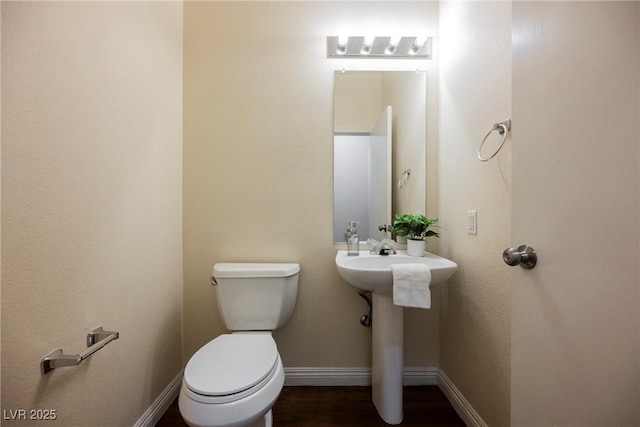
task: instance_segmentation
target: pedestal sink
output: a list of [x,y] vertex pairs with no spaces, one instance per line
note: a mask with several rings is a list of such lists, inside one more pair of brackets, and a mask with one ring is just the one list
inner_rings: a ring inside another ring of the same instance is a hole
[[402,402],[403,396],[403,307],[393,305],[393,282],[391,265],[405,263],[420,263],[428,265],[431,270],[431,286],[438,285],[448,279],[457,269],[457,264],[447,259],[428,253],[423,257],[412,257],[401,251],[393,255],[372,255],[367,251],[360,251],[358,256],[348,256],[346,251],[341,250],[337,253],[335,261],[340,276],[353,286],[360,289],[372,291],[373,296],[372,347],[372,391],[373,401],[382,419],[389,424],[398,424],[402,422],[403,416]]

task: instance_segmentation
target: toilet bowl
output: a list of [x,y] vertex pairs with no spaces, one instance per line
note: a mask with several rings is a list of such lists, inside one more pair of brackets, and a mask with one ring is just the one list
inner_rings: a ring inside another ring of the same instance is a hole
[[257,421],[269,411],[277,399],[284,383],[284,369],[274,341],[269,332],[245,333],[238,333],[222,335],[205,345],[191,358],[186,367],[179,400],[180,411],[188,424],[192,426],[202,426],[237,427],[249,425]]
[[271,409],[275,403],[284,384],[284,367],[270,331],[285,323],[292,314],[297,294],[299,264],[253,264],[227,263],[214,266],[213,282],[217,284],[218,304],[223,322],[233,333],[220,335],[198,350],[191,358],[186,366],[179,398],[179,409],[186,423],[195,427],[214,427],[271,426]]

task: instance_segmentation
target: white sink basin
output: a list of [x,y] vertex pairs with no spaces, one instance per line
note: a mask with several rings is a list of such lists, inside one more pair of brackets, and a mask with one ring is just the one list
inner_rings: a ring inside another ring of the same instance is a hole
[[457,269],[457,264],[445,258],[427,252],[424,257],[416,257],[410,256],[403,250],[394,255],[373,255],[366,251],[360,251],[360,256],[348,256],[346,250],[339,250],[336,256],[336,266],[341,277],[354,287],[380,294],[391,294],[393,285],[392,273],[390,266],[394,264],[409,263],[421,263],[430,266],[432,278],[431,285],[437,285],[447,280]]

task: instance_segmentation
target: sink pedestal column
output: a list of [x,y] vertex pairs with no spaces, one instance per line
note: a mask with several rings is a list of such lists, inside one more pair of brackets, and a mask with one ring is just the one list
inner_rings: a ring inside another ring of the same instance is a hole
[[379,414],[387,424],[400,424],[403,419],[403,332],[404,328],[403,321],[403,307],[394,305],[392,295],[381,295],[373,292],[372,339],[372,391],[373,401]]

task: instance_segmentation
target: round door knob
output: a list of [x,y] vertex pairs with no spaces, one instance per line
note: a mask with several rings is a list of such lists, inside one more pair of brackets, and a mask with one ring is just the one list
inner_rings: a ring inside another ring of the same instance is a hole
[[503,251],[503,259],[506,264],[511,266],[515,266],[519,265],[525,269],[530,269],[536,266],[537,261],[537,257],[536,253],[534,249],[526,245],[522,245],[517,248],[508,248]]

